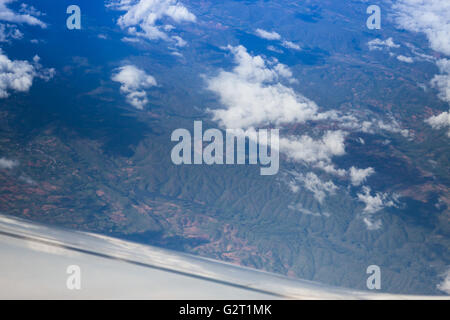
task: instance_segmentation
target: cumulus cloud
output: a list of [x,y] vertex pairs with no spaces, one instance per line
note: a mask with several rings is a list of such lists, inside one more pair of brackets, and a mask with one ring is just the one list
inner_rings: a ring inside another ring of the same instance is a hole
[[416,61],[425,61],[434,63],[436,60],[437,59],[433,56],[429,54],[424,53],[424,48],[418,48],[412,44],[410,43],[405,43],[406,47],[408,47],[411,51],[411,53],[415,56],[414,59]]
[[363,210],[363,220],[369,230],[375,230],[380,229],[382,225],[381,220],[377,219],[374,219],[373,215],[378,212],[388,207],[394,207],[395,203],[388,194],[384,193],[377,192],[372,197],[370,187],[364,186],[363,189],[363,193],[357,193],[358,200],[364,203],[365,207]]
[[432,128],[437,130],[440,129],[449,128],[448,132],[447,133],[448,137],[450,137],[450,111],[446,112],[444,112],[436,116],[433,116],[426,120],[426,124],[427,122]]
[[[450,59],[441,59],[436,62],[441,74],[435,75],[431,81],[431,86],[437,89],[439,93],[439,98],[446,102],[450,103]],[[450,137],[450,109],[448,112],[444,112],[436,116],[433,116],[425,120],[432,128],[438,130],[448,128],[447,136]]]
[[291,180],[292,181],[287,182],[289,189],[290,187],[291,192],[296,193],[298,193],[300,191],[300,187],[299,186],[296,182]]
[[385,131],[387,132],[400,134],[406,138],[410,138],[411,134],[408,129],[404,129],[392,115],[387,116],[391,122],[386,122],[380,119],[374,118],[370,120],[361,120],[351,115],[350,116],[346,116],[339,119],[341,123],[339,124],[340,128],[348,130],[357,131],[373,134],[379,132]]
[[390,207],[394,206],[394,202],[392,200],[388,200],[388,194],[384,193],[376,193],[375,196],[372,196],[370,187],[365,186],[362,193],[357,194],[358,200],[366,204],[364,211],[365,213],[372,214],[378,212],[386,207]]
[[284,152],[290,159],[316,165],[318,167],[325,167],[327,163],[329,166],[333,156],[340,156],[345,154],[345,132],[341,131],[328,131],[320,139],[315,139],[307,135],[303,135],[299,137],[280,137],[280,151]]
[[185,40],[178,36],[174,36],[172,37],[175,42],[175,46],[179,47],[183,47],[187,45],[187,42]]
[[303,49],[299,46],[300,45],[294,43],[290,41],[285,40],[283,41],[282,42],[282,46],[288,49],[293,49],[299,51]]
[[431,47],[434,50],[450,56],[450,19],[450,1],[434,0],[398,0],[393,3],[393,11],[395,16],[395,20],[398,25],[406,30],[424,33],[427,37]]
[[116,73],[112,75],[112,80],[121,84],[120,90],[122,94],[126,95],[127,102],[136,108],[142,110],[147,103],[148,103],[147,94],[144,90],[157,85],[155,78],[144,71],[140,69],[133,65],[126,65],[119,68]]
[[437,285],[437,289],[446,293],[450,295],[450,267],[445,273],[443,276],[443,280],[441,283]]
[[382,225],[382,221],[379,219],[374,219],[374,218],[370,216],[365,216],[367,217],[363,217],[363,220],[366,225],[368,230],[377,230],[381,229]]
[[374,169],[370,167],[365,169],[359,169],[353,166],[350,169],[350,176],[352,185],[357,186],[358,186],[365,182],[367,178],[371,175],[375,173]]
[[195,22],[196,18],[194,14],[189,11],[182,3],[176,0],[112,0],[106,6],[119,11],[126,11],[126,13],[119,17],[117,23],[121,28],[126,30],[131,36],[141,38],[152,40],[164,40],[168,41],[172,40],[175,44],[180,44],[180,37],[176,38],[169,36],[167,32],[170,32],[174,27],[169,24],[162,25],[164,20],[169,19],[172,23]]
[[402,55],[398,55],[397,58],[400,61],[407,63],[413,63],[414,61],[414,59],[413,58]]
[[[403,129],[397,121],[392,117],[390,123],[385,123],[384,121],[380,120],[375,121],[375,120],[371,122],[372,127],[378,128],[378,129],[393,133],[398,133],[402,135],[402,136],[406,138],[411,137],[411,133],[407,129]],[[369,133],[370,131],[371,130],[366,131]]]
[[[267,31],[263,29],[258,28],[257,30],[256,28],[255,34],[259,37],[263,39],[274,41],[279,41],[279,42],[283,47],[287,49],[291,49],[299,51],[301,50],[301,47],[297,44],[293,42],[287,40],[283,40],[280,34],[274,31]],[[278,49],[273,46],[269,46],[268,49],[275,52],[281,53],[284,52],[280,49]]]
[[396,44],[391,36],[389,39],[383,40],[377,38],[368,42],[369,50],[373,51],[374,50],[382,50],[385,48],[389,49],[394,48],[398,48],[401,46],[397,44]]
[[295,93],[293,89],[281,84],[280,80],[284,79],[288,81],[293,80],[291,71],[284,65],[277,62],[267,62],[260,56],[251,56],[243,46],[234,47],[228,46],[228,48],[234,55],[236,66],[232,71],[222,71],[215,77],[208,80],[208,88],[219,96],[222,103],[227,109],[212,110],[213,118],[226,128],[247,128],[260,125],[289,123],[302,122],[312,119],[316,116],[318,107],[313,101]]
[[11,169],[17,166],[18,165],[18,161],[14,160],[6,159],[8,158],[1,157],[0,160],[0,169]]
[[0,0],[0,21],[4,21],[12,23],[22,24],[26,24],[34,26],[38,26],[42,28],[46,28],[47,26],[46,24],[35,16],[43,15],[38,11],[34,8],[26,5],[21,7],[21,13],[17,13],[10,9],[6,6],[16,0]]
[[[347,174],[347,170],[343,169],[336,168],[336,166],[328,161],[319,160],[321,161],[317,161],[314,165],[315,168],[318,168],[322,170],[327,173],[337,176],[341,177],[345,177]],[[342,141],[342,145],[344,149],[344,154],[345,152],[345,146],[343,145],[344,141]]]
[[283,50],[275,47],[276,46],[270,45],[266,47],[268,48],[267,49],[273,52],[279,53],[283,53]]
[[441,59],[437,61],[437,65],[441,73],[440,75],[435,75],[431,82],[431,86],[435,88],[439,91],[439,98],[446,102],[450,103],[450,59]]
[[334,194],[337,189],[337,186],[330,180],[325,182],[321,180],[318,176],[311,172],[304,177],[304,184],[305,188],[314,193],[314,197],[320,202],[324,202],[323,201],[327,194]]
[[46,14],[40,11],[33,6],[25,3],[22,3],[20,6],[19,12],[23,14],[33,16],[38,17],[46,15]]
[[49,69],[43,68],[39,62],[40,58],[37,56],[34,57],[32,62],[17,60],[11,60],[0,50],[0,98],[6,98],[10,95],[10,91],[27,92],[32,85],[34,78],[40,78],[46,81],[52,78],[55,72],[53,68]]
[[263,29],[258,28],[255,32],[258,37],[269,40],[280,40],[281,38],[280,34],[276,33],[278,32],[271,31],[267,31]]
[[295,172],[290,172],[294,180],[290,180],[289,185],[292,191],[296,193],[300,190],[298,183],[301,183],[304,187],[306,189],[313,193],[315,198],[318,202],[322,203],[326,196],[331,194],[335,194],[335,193],[338,188],[331,180],[327,181],[322,181],[314,172],[310,172],[305,175]]
[[6,24],[4,24],[0,23],[0,42],[7,42],[12,39],[19,39],[23,38],[23,33],[18,29],[16,25]]

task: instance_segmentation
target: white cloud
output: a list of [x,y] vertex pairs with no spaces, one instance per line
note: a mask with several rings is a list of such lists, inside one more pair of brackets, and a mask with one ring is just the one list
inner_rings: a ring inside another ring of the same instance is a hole
[[174,36],[172,37],[175,42],[175,45],[178,47],[183,47],[187,45],[187,42],[185,40],[178,36]]
[[147,95],[144,89],[147,89],[153,86],[158,85],[154,77],[145,73],[146,72],[142,70],[133,65],[127,65],[122,67],[118,68],[117,73],[113,74],[112,80],[121,84],[120,90],[122,94],[126,95],[127,102],[136,108],[142,110],[148,102]]
[[411,51],[411,53],[415,56],[414,60],[420,61],[435,62],[436,60],[437,59],[433,56],[429,54],[424,53],[423,50],[425,48],[418,48],[412,44],[407,42],[406,44],[405,42],[406,47],[408,47]]
[[[441,59],[437,61],[437,65],[442,74],[440,74],[435,76],[431,81],[431,86],[435,88],[439,91],[439,98],[446,102],[450,103],[450,59]],[[450,109],[448,112],[444,112],[436,116],[433,116],[424,121],[427,123],[434,129],[438,130],[441,129],[448,128],[447,136],[450,137]]]
[[0,159],[0,169],[11,169],[17,166],[18,165],[18,161],[14,160],[7,159],[3,157],[1,158]]
[[357,193],[358,200],[364,203],[365,207],[363,210],[363,220],[369,230],[375,230],[380,229],[382,225],[381,220],[374,219],[373,215],[378,212],[388,207],[392,207],[396,206],[395,202],[390,198],[389,194],[377,192],[374,196],[371,195],[371,191],[370,187],[364,186],[363,189],[363,193]]
[[272,45],[268,45],[270,46],[267,46],[267,49],[274,52],[278,53],[282,53],[285,52],[281,49],[279,49]]
[[258,28],[255,32],[258,37],[269,40],[280,40],[281,38],[280,34],[276,33],[278,32],[271,31],[267,31],[263,29]]
[[311,172],[309,173],[308,173],[304,179],[304,182],[305,188],[309,190],[314,193],[314,197],[320,202],[324,202],[323,201],[327,194],[334,194],[337,189],[337,187],[331,180],[324,182],[320,180],[318,176]]
[[284,152],[291,160],[305,162],[305,163],[314,164],[318,167],[325,167],[326,164],[330,164],[332,157],[337,156],[345,155],[345,133],[342,131],[328,131],[319,139],[315,139],[309,136],[305,135],[298,137],[280,137],[280,151]]
[[382,227],[382,223],[380,219],[373,219],[373,217],[369,216],[367,216],[363,218],[363,220],[366,225],[368,230],[378,230]]
[[[302,49],[299,45],[293,42],[287,40],[283,40],[280,34],[274,31],[268,31],[261,29],[257,28],[255,32],[258,37],[268,40],[276,40],[280,42],[281,46],[285,47],[283,48],[291,49],[299,51]],[[283,51],[274,47],[275,46],[269,46],[268,49],[275,52],[282,53]]]
[[372,214],[377,212],[387,207],[391,207],[395,205],[393,201],[388,199],[388,195],[385,193],[376,193],[375,196],[372,196],[370,187],[365,186],[362,193],[357,194],[358,200],[366,204],[364,211],[365,213]]
[[0,98],[8,98],[10,91],[27,92],[32,85],[34,78],[40,78],[47,81],[53,77],[55,70],[42,68],[39,62],[40,58],[37,56],[34,57],[32,62],[17,60],[11,60],[0,50]]
[[15,40],[23,38],[23,33],[18,29],[16,25],[6,24],[4,24],[0,23],[0,42],[7,42],[11,39],[15,39]]
[[430,43],[431,48],[450,56],[450,1],[434,0],[397,0],[392,6],[394,13],[396,23],[401,27],[409,31],[425,33]]
[[[334,164],[330,163],[329,161],[325,161],[321,160],[314,164],[314,167],[318,168],[328,173],[336,176],[343,177],[347,175],[347,171],[344,169],[340,169],[336,168]],[[345,153],[345,147],[343,144],[344,151]],[[345,141],[342,141],[342,145],[344,142]]]
[[303,49],[298,45],[290,41],[285,40],[285,41],[282,42],[282,46],[289,49],[293,49],[299,51]]
[[172,25],[161,26],[161,21],[167,18],[175,23],[190,22],[196,22],[196,17],[182,3],[176,0],[112,0],[106,6],[119,11],[126,11],[126,13],[119,17],[117,24],[123,29],[126,29],[128,33],[134,37],[140,37],[152,40],[156,40],[160,39],[168,41],[172,41],[179,44],[181,37],[171,37],[166,33],[173,29]]
[[450,59],[441,59],[437,61],[437,65],[441,73],[441,74],[435,76],[431,81],[431,86],[435,88],[439,91],[439,98],[446,102],[450,103]]
[[444,112],[436,116],[433,116],[426,120],[426,124],[427,122],[432,128],[437,130],[447,128],[449,128],[447,135],[450,137],[450,111],[446,112]]
[[288,206],[289,209],[300,212],[300,213],[317,217],[323,216],[328,217],[332,215],[328,212],[324,212],[322,213],[313,211],[305,208],[300,204],[299,203],[297,204],[292,204]]
[[34,8],[26,5],[21,7],[23,14],[19,14],[8,8],[7,4],[11,3],[16,0],[0,0],[0,21],[6,21],[11,23],[26,24],[34,26],[38,26],[42,28],[46,28],[48,26],[43,22],[34,16],[43,15]]
[[19,10],[20,14],[15,12],[7,7],[6,5],[16,0],[0,0],[0,21],[5,21],[8,23],[0,23],[0,42],[8,42],[12,40],[17,40],[23,38],[23,33],[18,29],[17,24],[26,24],[36,26],[43,28],[47,28],[47,25],[36,17],[45,15],[32,6],[22,3]]
[[371,124],[373,125],[379,129],[389,132],[394,133],[398,133],[402,135],[402,136],[406,138],[411,137],[411,133],[406,129],[402,129],[399,123],[393,118],[391,118],[391,123],[386,123],[381,120],[375,121]]
[[365,169],[359,169],[353,166],[350,169],[350,176],[352,185],[357,186],[361,185],[362,183],[366,181],[367,177],[375,173],[374,169],[370,167]]
[[23,14],[37,17],[44,16],[47,14],[43,13],[35,8],[34,6],[23,3],[20,6],[19,12]]
[[314,172],[310,172],[305,175],[295,172],[290,172],[294,180],[289,181],[289,186],[294,193],[299,191],[298,181],[308,190],[313,193],[315,198],[318,202],[322,203],[326,196],[331,194],[335,194],[335,193],[338,188],[331,180],[327,181],[322,181]]
[[437,289],[446,293],[450,295],[450,267],[445,273],[443,276],[444,279],[443,280],[440,284],[437,285]]
[[234,55],[236,66],[231,72],[222,71],[215,77],[208,80],[208,88],[219,96],[221,102],[227,109],[212,110],[214,120],[227,128],[247,128],[260,125],[303,122],[312,119],[316,116],[318,107],[314,102],[294,92],[294,90],[280,83],[281,78],[292,82],[292,73],[286,66],[276,62],[268,63],[260,56],[251,56],[243,46],[234,47],[228,46],[228,48]]
[[392,115],[389,115],[390,121],[391,122],[387,123],[380,119],[362,120],[350,115],[351,116],[340,117],[340,127],[347,130],[358,131],[373,134],[382,131],[401,134],[404,138],[410,138],[411,134],[408,129],[403,129],[397,121]]
[[398,48],[401,46],[394,42],[392,37],[389,38],[385,40],[382,40],[377,38],[368,42],[369,50],[382,50],[383,48],[387,48],[389,49],[394,48]]
[[290,187],[291,192],[296,193],[298,193],[300,190],[300,188],[298,184],[294,181],[289,181],[288,184],[289,189]]
[[19,178],[19,180],[27,184],[32,185],[37,185],[36,181],[35,181],[31,178],[25,175],[21,175]]
[[402,55],[398,55],[397,58],[400,61],[407,63],[413,63],[414,61],[414,59],[413,58]]
[[36,54],[33,58],[33,64],[35,71],[35,76],[45,81],[49,81],[52,77],[53,78],[56,72],[54,68],[43,68],[43,67],[40,63],[40,57]]
[[176,57],[182,58],[184,57],[183,54],[177,51],[171,51],[170,54]]
[[137,43],[141,41],[139,38],[131,37],[123,37],[121,40],[121,41],[126,42],[133,43]]

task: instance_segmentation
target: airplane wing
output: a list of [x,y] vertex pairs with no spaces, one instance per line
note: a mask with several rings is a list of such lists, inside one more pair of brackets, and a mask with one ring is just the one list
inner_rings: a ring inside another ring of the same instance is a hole
[[[309,281],[293,279],[282,276],[187,254],[135,243],[96,234],[66,230],[42,225],[11,217],[0,215],[0,299],[187,299],[254,300],[277,299],[416,299],[439,298],[448,299],[448,297],[431,297],[387,294],[367,292],[332,287]],[[75,275],[79,286],[71,287],[70,282]]]

